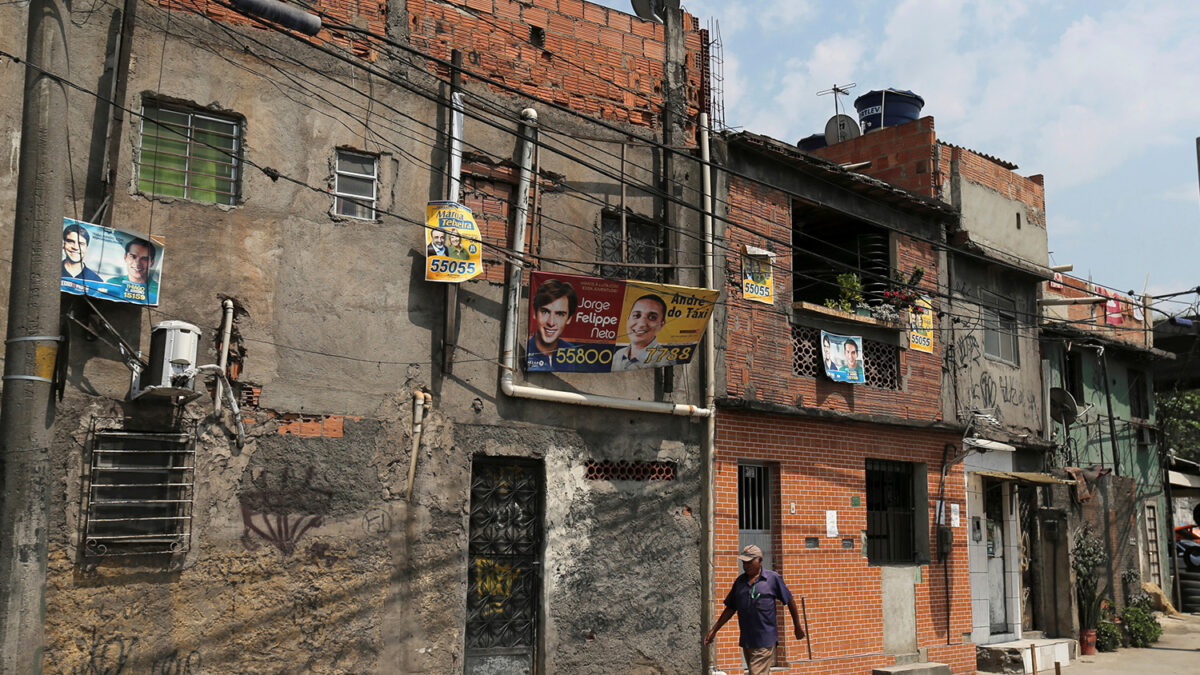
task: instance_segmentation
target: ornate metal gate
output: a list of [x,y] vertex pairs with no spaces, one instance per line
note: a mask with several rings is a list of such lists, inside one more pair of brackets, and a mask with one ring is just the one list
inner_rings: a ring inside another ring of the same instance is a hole
[[542,536],[542,471],[541,464],[508,459],[479,459],[473,463],[471,493],[465,672],[492,675],[535,673],[540,584]]

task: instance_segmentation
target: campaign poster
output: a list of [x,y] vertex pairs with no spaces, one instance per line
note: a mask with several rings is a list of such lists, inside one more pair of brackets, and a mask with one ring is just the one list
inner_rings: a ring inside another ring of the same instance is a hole
[[425,280],[447,283],[460,283],[473,278],[482,272],[482,249],[480,232],[469,208],[455,202],[436,201],[427,203],[425,234],[427,260]]
[[65,293],[88,296],[112,301],[154,306],[159,304],[159,289],[163,266],[164,248],[161,240],[124,230],[64,218],[61,280],[59,289]]
[[860,383],[864,382],[862,338],[858,336],[843,336],[821,331],[822,355],[826,374],[831,380],[839,382]]
[[1117,292],[1095,285],[1094,289],[1096,293],[1107,298],[1106,302],[1104,303],[1105,323],[1109,325],[1123,325],[1123,320],[1121,302],[1121,297]]
[[923,296],[917,298],[909,312],[909,348],[913,350],[928,353],[933,353],[933,323],[934,319],[931,300],[927,297]]
[[774,304],[773,283],[773,254],[766,250],[750,246],[743,246],[742,257],[742,279],[743,297],[748,300],[768,304]]
[[577,275],[535,272],[531,276],[529,311],[529,335],[526,346],[526,370],[532,372],[581,372],[606,373],[685,364],[694,358],[717,298],[718,291],[630,280],[604,279]]

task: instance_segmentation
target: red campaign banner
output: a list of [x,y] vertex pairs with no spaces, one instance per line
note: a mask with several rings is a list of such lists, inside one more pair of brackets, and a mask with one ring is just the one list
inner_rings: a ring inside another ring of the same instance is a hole
[[691,361],[711,315],[718,293],[711,290],[631,280],[617,280],[566,274],[535,272],[531,278],[528,338],[526,344],[526,371],[611,372],[684,364]]

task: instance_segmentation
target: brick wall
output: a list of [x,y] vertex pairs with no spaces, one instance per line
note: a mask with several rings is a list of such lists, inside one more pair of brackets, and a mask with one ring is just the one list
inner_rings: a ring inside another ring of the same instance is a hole
[[[330,17],[325,23],[341,22],[363,27],[378,35],[384,35],[387,5],[385,0],[360,0],[352,3],[341,0],[311,0],[314,9]],[[210,0],[156,0],[159,6],[170,10],[193,12],[229,24],[239,26],[251,26],[262,29],[262,24]],[[329,43],[352,51],[356,56],[373,61],[378,54],[371,42],[363,37],[341,34],[335,35],[328,30],[323,30],[313,37],[303,37],[314,44]]]
[[940,144],[942,150],[941,155],[950,157],[951,161],[957,162],[959,175],[964,179],[988,188],[1006,197],[1026,204],[1027,222],[1045,230],[1045,194],[1042,175],[1023,177],[990,159],[968,149]]
[[[805,599],[814,660],[809,662],[806,645],[791,635],[791,620],[782,613],[780,626],[789,628],[783,641],[791,673],[859,673],[894,664],[894,657],[880,654],[883,644],[880,567],[868,565],[862,551],[861,532],[866,529],[865,461],[868,457],[926,463],[929,503],[916,505],[929,510],[931,547],[936,541],[933,512],[939,493],[940,464],[944,445],[962,440],[953,434],[821,421],[764,414],[721,411],[717,418],[717,450],[715,472],[715,615],[723,610],[723,598],[738,575],[737,470],[738,460],[770,465],[777,477],[775,565],[796,597]],[[948,564],[951,597],[950,642],[947,646],[945,589],[942,563],[925,564],[915,593],[918,647],[928,647],[930,660],[949,664],[956,675],[975,671],[975,645],[962,643],[962,635],[972,630],[965,522],[954,528],[954,551]],[[741,673],[737,621],[732,619],[717,637],[715,666],[729,673]],[[945,482],[945,499],[965,513],[965,482],[961,464],[952,468]],[[826,538],[826,510],[837,510],[838,538]],[[818,537],[819,548],[805,548],[805,537]],[[841,549],[843,536],[855,539],[854,549]]]
[[[1116,308],[1111,308],[1108,303],[1049,306],[1043,312],[1050,318],[1069,322],[1070,328],[1092,332],[1104,338],[1125,342],[1144,347],[1153,347],[1153,334],[1143,312],[1143,321],[1134,316],[1134,306],[1140,306],[1140,302],[1122,294],[1109,292],[1095,284],[1062,274],[1061,288],[1055,288],[1056,282],[1044,282],[1043,290],[1046,298],[1095,298],[1099,295],[1105,295],[1116,300]],[[1106,318],[1111,311],[1114,320],[1119,313],[1121,323],[1117,325],[1107,323]]]
[[949,160],[939,151],[932,117],[923,117],[910,122],[877,130],[854,139],[812,151],[816,155],[840,164],[870,161],[870,166],[855,171],[871,176],[928,197],[939,197],[945,180],[949,173]]
[[[452,48],[464,52],[464,68],[520,89],[523,93],[570,107],[576,111],[607,120],[652,128],[661,127],[665,54],[664,25],[578,0],[407,0],[411,46],[436,57],[449,60]],[[687,138],[693,138],[694,122],[701,106],[705,40],[694,17],[684,14],[688,111]],[[534,45],[532,33],[534,28],[544,30],[544,45]],[[443,66],[430,68],[444,77],[449,75]]]
[[[787,194],[732,176],[729,187],[729,218],[738,225],[729,227],[725,238],[731,250],[726,259],[725,283],[728,313],[726,336],[726,396],[752,398],[776,404],[826,408],[845,412],[886,415],[926,420],[940,420],[941,354],[940,334],[936,330],[932,355],[902,348],[900,359],[902,390],[891,390],[794,375],[792,363],[791,321],[788,309],[791,303],[791,252],[778,243],[791,241],[791,208]],[[744,243],[776,252],[774,271],[776,302],[773,306],[742,300],[740,258],[736,253]],[[900,235],[897,248],[899,269],[909,270],[918,265],[927,270],[919,286],[929,291],[936,313],[939,303],[934,290],[938,276],[937,257],[931,245]],[[846,333],[845,327],[829,328],[833,332]]]

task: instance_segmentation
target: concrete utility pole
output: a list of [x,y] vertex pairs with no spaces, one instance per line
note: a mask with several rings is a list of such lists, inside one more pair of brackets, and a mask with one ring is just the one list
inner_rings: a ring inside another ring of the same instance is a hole
[[55,408],[52,387],[60,333],[61,236],[66,195],[67,164],[65,118],[67,107],[65,86],[48,74],[67,75],[66,4],[64,0],[32,0],[29,9],[18,190],[16,203],[3,389],[0,401],[0,673],[41,673],[44,631],[49,481],[48,459]]

